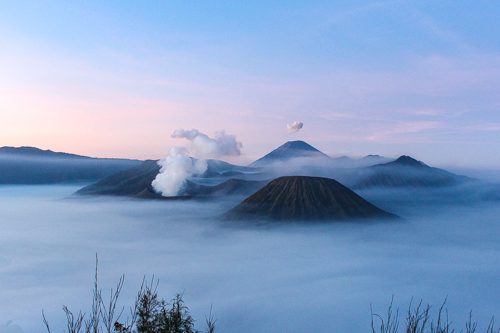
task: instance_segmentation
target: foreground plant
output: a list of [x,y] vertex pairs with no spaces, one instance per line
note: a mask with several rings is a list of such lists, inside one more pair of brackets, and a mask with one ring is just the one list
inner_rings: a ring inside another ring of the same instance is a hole
[[[422,300],[414,307],[412,299],[408,308],[403,332],[408,333],[453,333],[456,331],[451,326],[452,322],[449,321],[448,312],[445,306],[447,300],[445,299],[438,311],[436,322],[430,318],[431,305],[422,306]],[[399,333],[399,309],[393,310],[393,299],[392,297],[385,320],[379,315],[373,312],[371,305],[371,327],[372,333]],[[475,333],[477,328],[477,322],[472,321],[472,311],[470,311],[468,320],[465,324],[465,333]],[[494,319],[493,316],[485,333],[500,333],[500,328],[494,330]],[[380,325],[376,327],[375,321],[378,321]],[[463,330],[458,332],[464,332]]]
[[[120,277],[115,291],[111,290],[109,302],[104,302],[101,291],[97,284],[97,257],[92,307],[89,317],[85,319],[85,313],[79,312],[76,316],[65,306],[62,306],[67,318],[67,333],[74,333],[148,333],[202,333],[194,328],[194,320],[189,313],[189,309],[185,305],[181,294],[177,294],[170,302],[158,298],[157,290],[158,282],[154,283],[154,276],[148,284],[145,277],[135,300],[134,306],[130,308],[130,316],[125,322],[119,322],[125,308],[123,307],[118,315],[116,311],[117,303],[124,281],[124,276]],[[210,315],[206,319],[206,333],[215,333],[215,321],[210,311]],[[43,320],[48,332],[51,333],[50,326],[42,309]]]

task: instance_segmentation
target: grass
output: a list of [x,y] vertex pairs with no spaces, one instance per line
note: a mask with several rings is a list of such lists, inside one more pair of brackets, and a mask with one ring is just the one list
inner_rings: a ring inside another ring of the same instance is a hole
[[[430,314],[432,306],[428,304],[425,307],[421,301],[414,306],[412,299],[406,313],[406,317],[402,332],[399,328],[399,309],[393,309],[393,297],[384,318],[381,315],[374,313],[371,307],[371,327],[372,333],[397,333],[401,332],[410,333],[456,333],[454,332],[476,333],[478,323],[472,320],[472,310],[469,314],[469,318],[465,323],[465,330],[456,331],[452,326],[452,322],[449,321],[448,311],[445,307],[446,303],[446,298],[438,310],[436,319],[432,319]],[[494,319],[493,316],[485,333],[500,333],[500,328],[494,330]]]
[[[65,306],[62,306],[67,318],[67,333],[74,333],[212,333],[216,332],[216,321],[213,316],[211,308],[209,316],[205,318],[205,328],[203,332],[194,328],[195,321],[191,316],[182,298],[182,294],[178,294],[169,302],[159,298],[157,293],[158,281],[155,282],[154,277],[149,281],[144,278],[129,314],[125,320],[121,319],[123,315],[125,308],[117,312],[117,304],[124,282],[124,276],[120,277],[115,290],[111,290],[108,302],[103,300],[102,291],[98,288],[97,277],[97,267],[98,261],[96,255],[96,266],[92,305],[88,316],[80,311],[76,316]],[[465,328],[456,332],[449,319],[446,303],[446,298],[438,310],[436,318],[431,318],[431,312],[432,306],[428,304],[424,306],[422,301],[415,303],[411,300],[407,310],[404,324],[400,328],[399,315],[399,309],[394,309],[393,304],[394,296],[385,315],[374,313],[370,304],[371,316],[371,333],[477,333],[477,322],[473,321],[471,311],[465,323]],[[500,333],[500,328],[494,329],[494,319],[493,316],[487,328],[486,333]],[[51,333],[49,324],[42,309],[42,317],[48,332]],[[335,328],[332,328],[331,332],[335,332]]]
[[[159,298],[157,292],[158,280],[155,284],[154,276],[149,282],[144,278],[129,314],[125,320],[121,319],[126,308],[122,308],[118,313],[117,304],[124,282],[124,276],[120,277],[116,289],[111,291],[109,300],[105,301],[97,282],[97,267],[98,261],[96,256],[96,266],[92,305],[88,316],[80,311],[75,315],[65,306],[62,306],[67,318],[67,333],[203,333],[212,333],[216,332],[215,320],[210,309],[210,315],[205,318],[205,331],[200,331],[194,328],[194,320],[189,313],[189,310],[182,298],[182,294],[178,294],[169,302]],[[48,333],[52,332],[42,309],[42,317]]]

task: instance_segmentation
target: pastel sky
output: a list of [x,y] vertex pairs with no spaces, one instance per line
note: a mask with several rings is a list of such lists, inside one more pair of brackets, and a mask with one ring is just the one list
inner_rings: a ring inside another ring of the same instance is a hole
[[[303,140],[333,156],[378,154],[391,157],[407,154],[434,166],[449,165],[500,169],[500,4],[497,0],[463,1],[272,1],[19,1],[3,0],[0,4],[0,146],[28,146],[100,157],[157,158],[165,156],[169,148],[184,143],[170,136],[177,128],[196,129],[212,137],[222,129],[243,143],[243,156],[234,162],[248,163],[289,140]],[[287,126],[295,121],[303,122],[303,127],[298,133],[288,133]]]

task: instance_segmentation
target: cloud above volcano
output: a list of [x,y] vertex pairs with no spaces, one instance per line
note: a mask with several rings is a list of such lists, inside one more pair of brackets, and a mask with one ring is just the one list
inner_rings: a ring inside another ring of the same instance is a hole
[[287,129],[289,133],[295,133],[299,131],[303,127],[303,123],[298,121],[296,121],[291,124],[287,124]]

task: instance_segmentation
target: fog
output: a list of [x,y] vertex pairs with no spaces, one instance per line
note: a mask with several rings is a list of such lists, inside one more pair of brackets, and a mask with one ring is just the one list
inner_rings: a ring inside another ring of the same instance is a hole
[[419,191],[399,190],[383,191],[365,190],[358,193],[382,208],[403,217],[404,221],[372,223],[273,224],[268,226],[232,225],[220,222],[217,215],[233,207],[241,198],[219,201],[151,201],[114,198],[67,198],[79,188],[75,186],[0,186],[0,286],[0,332],[21,328],[23,332],[45,332],[41,314],[43,308],[53,332],[62,332],[66,323],[62,305],[76,311],[90,311],[96,252],[99,257],[99,283],[105,296],[124,273],[125,283],[120,300],[120,305],[131,306],[144,275],[160,279],[159,296],[169,301],[177,293],[181,293],[200,330],[211,306],[220,332],[370,332],[370,302],[376,313],[385,314],[392,296],[396,307],[400,307],[400,321],[404,322],[404,313],[411,297],[433,305],[433,315],[446,297],[450,318],[459,331],[463,327],[471,309],[483,332],[492,316],[500,314],[500,247],[499,200],[484,201],[463,196],[471,191]]

